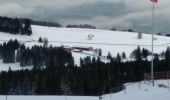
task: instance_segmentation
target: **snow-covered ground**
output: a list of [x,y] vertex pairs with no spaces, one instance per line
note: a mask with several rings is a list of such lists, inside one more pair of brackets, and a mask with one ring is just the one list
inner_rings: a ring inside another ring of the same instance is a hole
[[[116,56],[118,52],[119,53],[125,52],[127,57],[129,57],[131,52],[139,45],[143,48],[147,48],[147,49],[151,50],[151,35],[149,34],[143,34],[143,38],[141,39],[137,39],[137,34],[139,33],[128,32],[112,31],[106,30],[90,29],[70,28],[58,28],[52,27],[38,26],[32,25],[33,34],[30,36],[13,35],[0,32],[0,43],[7,41],[11,39],[17,39],[21,41],[27,45],[27,46],[40,45],[42,45],[41,44],[37,42],[39,38],[40,37],[44,38],[44,37],[48,38],[49,42],[49,44],[51,44],[54,46],[65,46],[74,47],[72,46],[81,47],[94,47],[92,48],[97,49],[101,48],[103,56],[107,56],[108,52],[110,51],[112,55],[112,56]],[[155,35],[156,40],[154,42],[154,52],[159,53],[160,53],[164,50],[166,50],[167,46],[169,46],[170,41],[170,37],[161,36]],[[79,65],[79,61],[80,57],[84,57],[88,56],[87,54],[75,53],[74,51],[73,55],[75,60],[75,64]],[[94,36],[92,40],[89,40],[88,37],[89,34],[93,34],[93,36]]]
[[25,67],[22,68],[22,66],[21,68],[19,63],[15,63],[5,64],[1,61],[3,60],[0,60],[0,71],[8,71],[9,69],[13,70],[26,69],[32,69],[33,66],[29,66]]
[[[126,90],[124,90],[120,92],[113,94],[109,95],[111,94],[105,95],[103,96],[103,100],[169,100],[170,98],[170,89],[169,84],[170,80],[157,80],[156,82],[155,80],[155,84],[154,88],[150,82],[146,82],[142,81],[143,82],[134,83],[124,84],[128,86],[127,87]],[[160,86],[164,85],[163,86],[165,87],[158,87]]]
[[[128,86],[125,88],[127,89],[120,92],[112,94],[108,94],[101,96],[103,98],[100,100],[169,100],[170,98],[170,89],[168,83],[169,85],[170,80],[159,80],[155,81],[155,86],[153,87],[151,83],[142,81],[143,82],[134,83],[130,83],[124,85]],[[99,97],[97,96],[9,96],[8,95],[7,100],[99,100]],[[6,96],[0,96],[0,100],[6,100],[5,97]],[[158,87],[161,85],[165,87]]]
[[[94,97],[90,96],[92,97],[80,96],[9,96],[8,95],[7,100],[100,100],[96,97]],[[0,96],[0,100],[6,100],[6,97],[4,96]]]

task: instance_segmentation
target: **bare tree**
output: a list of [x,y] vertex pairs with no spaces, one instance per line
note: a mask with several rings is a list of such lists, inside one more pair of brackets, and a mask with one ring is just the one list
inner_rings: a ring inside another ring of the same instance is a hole
[[48,45],[48,39],[47,38],[43,38],[43,42],[45,47],[49,46]]

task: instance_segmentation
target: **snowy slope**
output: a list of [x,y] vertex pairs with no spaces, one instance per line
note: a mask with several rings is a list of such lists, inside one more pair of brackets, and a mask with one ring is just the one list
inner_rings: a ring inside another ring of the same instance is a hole
[[[140,46],[146,48],[151,49],[151,35],[147,34],[143,34],[143,39],[137,39],[137,33],[122,32],[114,31],[101,30],[89,29],[85,29],[67,28],[60,28],[46,27],[36,26],[32,26],[33,28],[33,35],[31,38],[35,40],[37,40],[40,36],[48,38],[51,44],[56,45],[60,45],[79,46],[92,47],[97,48],[101,48],[103,52],[104,56],[105,54],[106,56],[109,51],[112,52],[113,55],[115,55],[119,52],[120,53],[122,53],[124,50],[128,56],[132,51],[132,50],[136,49],[139,44]],[[159,46],[161,45],[170,43],[170,39],[169,37],[159,36],[154,36],[158,39],[154,41],[155,46],[154,48],[155,52],[162,52],[167,46],[168,45]],[[87,38],[88,34],[93,34],[94,36],[95,37],[91,40],[88,40]]]
[[[108,52],[110,51],[113,56],[116,56],[118,52],[119,53],[122,53],[124,50],[128,58],[130,54],[134,49],[136,49],[139,44],[141,47],[142,48],[146,48],[150,50],[151,50],[151,35],[149,34],[143,34],[143,38],[141,39],[137,39],[137,33],[122,32],[116,31],[103,30],[91,29],[69,28],[58,28],[52,27],[38,26],[32,25],[33,34],[30,36],[13,35],[0,32],[0,43],[4,42],[2,41],[7,41],[10,39],[17,39],[21,41],[27,45],[28,46],[36,45],[40,45],[41,44],[37,42],[40,36],[43,38],[45,37],[48,38],[49,42],[49,44],[51,44],[54,46],[62,46],[60,45],[68,46],[73,47],[71,46],[88,47],[94,47],[92,48],[97,49],[101,48],[102,50],[102,54],[105,56],[107,56]],[[154,51],[158,53],[159,53],[166,49],[170,42],[170,38],[168,37],[155,35],[155,38],[157,38],[154,42]],[[73,54],[75,61],[75,63],[79,65],[79,61],[80,57],[84,57],[88,56],[86,54],[74,53]],[[94,34],[94,38],[92,40],[88,40],[87,36],[90,34]],[[90,53],[92,54],[91,57],[93,54],[93,52]],[[0,64],[0,68],[1,66],[3,64]],[[32,41],[33,42],[28,42],[28,41]]]
[[[137,47],[135,46],[141,45],[141,47],[144,47],[150,49],[151,47],[151,35],[149,34],[143,34],[143,38],[141,39],[137,39],[137,33],[124,32],[114,31],[104,30],[90,29],[70,28],[60,28],[50,27],[38,26],[32,25],[33,35],[31,36],[25,36],[17,35],[5,34],[0,32],[1,38],[0,36],[0,40],[8,40],[12,38],[13,39],[17,38],[18,40],[25,41],[30,41],[35,40],[33,43],[25,43],[28,45],[33,45],[38,43],[34,42],[37,41],[40,36],[43,38],[43,37],[47,37],[49,39],[50,43],[50,44],[59,46],[63,45],[72,46],[82,46],[89,47],[100,48],[103,50],[103,54],[106,55],[108,52],[109,51],[113,53],[114,55],[118,52],[120,52],[120,53],[124,51],[128,54],[130,54],[132,50],[133,50]],[[160,52],[166,48],[170,42],[170,38],[168,37],[155,35],[156,38],[158,39],[154,41],[155,48],[154,46],[155,53],[156,52]],[[88,34],[93,34],[94,36],[95,37],[91,40],[88,40],[87,38]]]
[[[170,96],[170,89],[166,88],[160,87],[157,85],[163,84],[168,87],[168,83],[170,80],[158,80],[160,81],[155,81],[155,85],[153,88],[152,85],[150,83],[141,81],[140,85],[139,87],[139,83],[129,83],[125,85],[127,85],[126,90],[126,91],[124,90],[120,92],[113,94],[104,95],[102,96],[102,100],[169,100]],[[97,96],[7,96],[8,100],[40,100],[99,100],[99,97]],[[5,96],[0,96],[0,100],[5,100]]]
[[[137,39],[137,33],[122,32],[92,29],[88,29],[66,28],[56,28],[52,27],[36,26],[32,25],[33,35],[29,36],[13,35],[0,32],[0,43],[7,41],[11,39],[17,39],[23,42],[24,43],[28,46],[36,45],[40,45],[37,41],[40,36],[45,37],[49,39],[49,43],[55,46],[59,46],[63,45],[68,46],[75,46],[86,47],[101,48],[103,52],[103,56],[104,54],[106,56],[109,51],[115,56],[118,52],[121,53],[125,51],[128,57],[133,50],[137,48],[138,44],[139,45],[150,50],[151,48],[151,35],[147,34],[143,34],[143,38],[141,39]],[[102,96],[103,100],[169,100],[170,96],[170,89],[166,88],[162,88],[158,87],[158,84],[163,84],[167,86],[169,81],[163,80],[159,81],[156,81],[155,87],[152,87],[151,84],[146,84],[148,83],[141,82],[140,89],[139,87],[139,83],[128,84],[127,87],[126,91],[122,91],[118,93],[105,95]],[[50,100],[99,100],[99,97],[73,96],[49,96],[51,97],[45,96],[10,96],[9,95],[8,100],[22,100],[26,98],[26,99],[31,100],[38,100],[40,99],[45,100],[49,99]],[[159,53],[166,49],[170,42],[170,38],[168,37],[160,36],[156,35],[155,37],[157,38],[154,42],[154,51],[158,53]],[[8,70],[10,66],[12,70],[23,69],[19,67],[19,63],[7,64],[3,64],[1,59],[0,62],[0,70]],[[88,55],[84,54],[76,53],[74,52],[73,54],[75,61],[76,64],[79,64],[79,58],[81,57],[85,57]],[[94,36],[93,40],[88,40],[87,38],[88,34],[93,34]],[[0,96],[0,100],[5,100],[5,96]],[[31,42],[25,42],[27,41],[33,41]]]

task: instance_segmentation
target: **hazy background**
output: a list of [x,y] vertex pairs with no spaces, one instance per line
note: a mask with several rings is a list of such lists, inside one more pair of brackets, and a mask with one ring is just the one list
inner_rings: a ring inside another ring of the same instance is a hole
[[[115,28],[122,29],[126,29],[131,28],[138,31],[149,32],[151,32],[152,20],[152,3],[148,0],[0,0],[0,16],[19,17],[23,17],[30,18],[38,20],[41,20],[57,22],[61,23],[62,25],[71,24],[91,24],[97,26],[97,28],[106,29]],[[159,0],[159,1],[156,5],[155,9],[156,17],[156,30],[157,32],[168,33],[170,32],[170,18],[169,20],[170,15],[169,10],[170,12],[170,1],[168,0]]]

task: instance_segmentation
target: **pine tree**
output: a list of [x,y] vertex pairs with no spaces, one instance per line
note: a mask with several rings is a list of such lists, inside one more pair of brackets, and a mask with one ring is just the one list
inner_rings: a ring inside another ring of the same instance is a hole
[[142,60],[142,55],[140,47],[138,46],[136,50],[135,51],[135,59],[138,60]]
[[16,62],[20,62],[21,60],[21,53],[20,49],[18,49],[16,55]]
[[103,50],[99,49],[99,56],[102,56],[102,51]]
[[39,36],[38,42],[41,43],[43,42],[42,38],[40,37]]
[[111,59],[112,57],[111,53],[109,52],[107,56],[108,59]]
[[96,58],[94,57],[93,56],[92,61],[93,64],[96,63]]
[[80,58],[80,66],[82,67],[84,64],[84,62],[82,58]]
[[168,46],[165,53],[165,60],[170,61],[170,48]]
[[121,57],[119,53],[117,53],[116,61],[119,62],[121,61]]
[[163,58],[165,58],[165,52],[163,52],[165,51],[161,52],[160,56]]
[[156,54],[154,56],[154,62],[159,62],[159,56],[160,55]]
[[142,54],[143,58],[147,58],[149,54],[149,51],[148,50],[143,48],[142,50]]
[[122,54],[122,58],[125,59],[126,59],[126,55],[124,51]]

